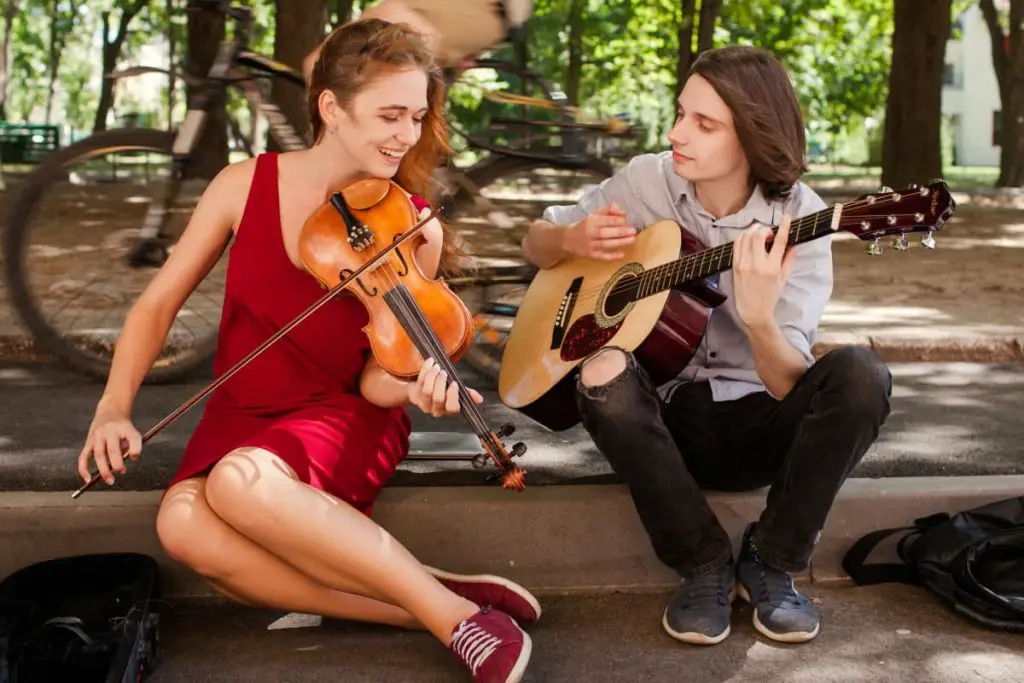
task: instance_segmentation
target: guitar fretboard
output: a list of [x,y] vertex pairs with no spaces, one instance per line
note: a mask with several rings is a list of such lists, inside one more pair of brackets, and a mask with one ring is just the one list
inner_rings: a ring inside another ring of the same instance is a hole
[[[681,284],[701,279],[732,268],[733,244],[729,243],[691,254],[672,262],[647,270],[636,280],[631,281],[632,300],[638,300]],[[795,220],[791,223],[787,245],[795,245],[823,237],[833,233],[832,222],[835,207],[831,207]],[[772,228],[773,235],[777,236],[779,228]]]

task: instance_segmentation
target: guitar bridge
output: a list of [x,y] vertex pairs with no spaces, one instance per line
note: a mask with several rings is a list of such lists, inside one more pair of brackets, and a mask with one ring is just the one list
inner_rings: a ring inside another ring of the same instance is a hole
[[552,331],[551,349],[555,350],[560,348],[565,338],[568,322],[571,318],[582,286],[583,278],[580,277],[573,280],[570,286],[566,291],[562,298]]

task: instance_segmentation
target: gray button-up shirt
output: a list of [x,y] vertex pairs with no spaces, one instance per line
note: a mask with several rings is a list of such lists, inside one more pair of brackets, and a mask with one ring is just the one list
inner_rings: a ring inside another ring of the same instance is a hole
[[[785,212],[794,219],[827,208],[822,199],[805,184],[798,182],[786,200],[769,202],[757,188],[744,208],[732,215],[716,220],[697,202],[692,183],[674,174],[671,151],[637,156],[615,175],[586,193],[576,205],[548,207],[542,218],[556,224],[574,224],[601,207],[615,202],[627,215],[628,221],[639,229],[661,220],[674,220],[710,248],[734,241],[741,232],[755,224],[776,226]],[[680,375],[658,389],[666,401],[675,387],[684,382],[709,381],[715,401],[732,400],[765,388],[756,372],[751,348],[734,304],[732,270],[726,270],[719,275],[718,288],[730,298],[713,311],[705,336],[694,357]],[[830,299],[833,285],[831,235],[796,246],[797,255],[775,311],[775,318],[788,341],[805,356],[808,366],[814,362],[811,350],[823,310]]]

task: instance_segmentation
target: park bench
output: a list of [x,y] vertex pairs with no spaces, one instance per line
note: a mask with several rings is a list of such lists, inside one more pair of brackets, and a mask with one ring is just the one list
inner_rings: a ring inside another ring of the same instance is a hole
[[38,164],[46,157],[60,148],[60,136],[58,127],[54,125],[25,124],[0,121],[0,163],[7,164]]

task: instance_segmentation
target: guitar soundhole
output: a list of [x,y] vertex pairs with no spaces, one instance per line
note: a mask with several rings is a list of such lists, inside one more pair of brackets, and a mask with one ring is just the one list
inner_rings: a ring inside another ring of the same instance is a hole
[[637,278],[632,275],[627,275],[614,284],[609,292],[603,306],[604,312],[607,317],[613,318],[619,314],[631,303],[635,300],[635,292],[637,285]]
[[563,361],[570,362],[582,359],[604,346],[616,333],[620,329],[620,324],[608,327],[600,327],[593,315],[588,314],[576,320],[570,328],[560,350],[560,356]]

